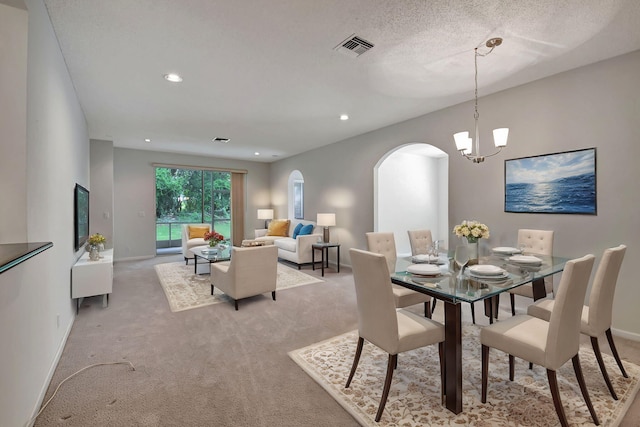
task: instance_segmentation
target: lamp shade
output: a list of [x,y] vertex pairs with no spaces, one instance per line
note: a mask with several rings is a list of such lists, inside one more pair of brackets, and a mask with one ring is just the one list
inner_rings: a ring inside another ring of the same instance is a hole
[[469,131],[459,132],[454,134],[454,138],[456,145],[457,151],[462,151],[466,154],[471,152],[472,141],[469,135]]
[[509,128],[499,128],[493,130],[494,142],[495,146],[498,147],[505,147],[507,144],[508,135],[509,131]]
[[257,212],[257,218],[266,220],[275,218],[274,217],[274,213],[273,209],[258,209]]
[[335,213],[318,213],[317,216],[317,225],[320,226],[326,227],[331,226],[335,226],[336,222]]

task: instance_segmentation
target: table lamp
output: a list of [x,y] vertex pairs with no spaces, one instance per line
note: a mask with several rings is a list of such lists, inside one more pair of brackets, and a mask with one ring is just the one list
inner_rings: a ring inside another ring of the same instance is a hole
[[272,209],[258,209],[257,212],[257,218],[265,220],[265,228],[268,228],[269,222],[273,219],[274,215],[274,210]]
[[330,240],[329,227],[336,225],[335,213],[317,213],[317,225],[324,227],[323,241],[327,244]]

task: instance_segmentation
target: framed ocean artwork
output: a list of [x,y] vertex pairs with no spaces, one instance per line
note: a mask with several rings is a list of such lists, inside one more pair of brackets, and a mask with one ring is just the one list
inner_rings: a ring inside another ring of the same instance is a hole
[[584,149],[536,156],[505,160],[505,212],[524,213],[573,214],[597,215],[596,158],[596,148]]

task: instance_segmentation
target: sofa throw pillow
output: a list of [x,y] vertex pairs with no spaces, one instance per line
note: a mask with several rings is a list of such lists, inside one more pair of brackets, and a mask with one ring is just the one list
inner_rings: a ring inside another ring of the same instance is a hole
[[206,226],[189,226],[189,239],[198,238],[204,238],[205,233],[209,232],[210,227]]
[[303,225],[302,223],[298,223],[294,229],[293,231],[292,238],[296,239],[296,238],[300,231],[303,227]]
[[267,236],[277,236],[288,237],[288,231],[291,220],[275,219],[270,222],[267,232]]
[[298,236],[305,235],[309,235],[313,233],[314,226],[312,225],[314,224],[308,224],[304,226],[303,226],[298,234]]

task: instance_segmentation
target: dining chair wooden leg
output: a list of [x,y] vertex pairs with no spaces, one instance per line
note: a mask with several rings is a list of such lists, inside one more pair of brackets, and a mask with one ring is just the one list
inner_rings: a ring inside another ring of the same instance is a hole
[[514,356],[510,354],[509,357],[509,380],[512,381],[514,380],[514,372],[515,358]]
[[589,396],[585,381],[582,372],[578,353],[572,359],[574,370],[582,393],[583,397],[591,415],[595,425],[599,425],[599,421]]
[[391,384],[394,368],[397,362],[397,354],[390,355],[388,361],[387,372],[384,385],[382,397],[380,403],[375,419],[376,422],[379,422],[387,400]]
[[482,403],[486,403],[487,397],[488,374],[489,354],[489,347],[482,344],[482,392],[481,399]]
[[598,339],[597,337],[590,337],[593,350],[595,355],[602,374],[606,384],[614,400],[619,400],[615,392],[612,384],[608,375],[602,356],[599,346]]
[[557,380],[556,372],[547,368],[547,375],[549,383],[551,393],[553,398],[554,406],[562,427],[568,427],[568,423],[562,404],[560,397]]
[[431,309],[432,313],[434,312],[436,307],[437,301],[436,297],[435,299],[434,297],[432,301],[432,305]]
[[272,291],[272,297],[273,301],[276,301],[276,291]]
[[510,294],[510,298],[511,308],[512,316],[515,316],[515,296],[514,294]]
[[610,328],[605,331],[605,332],[610,348],[624,378],[629,378],[624,368],[614,343],[612,333]]
[[428,318],[432,318],[432,313],[430,301],[425,301],[424,304],[424,316]]
[[358,365],[362,350],[364,342],[364,339],[361,337],[359,337],[356,351],[352,365],[352,366],[345,388],[349,387]]

